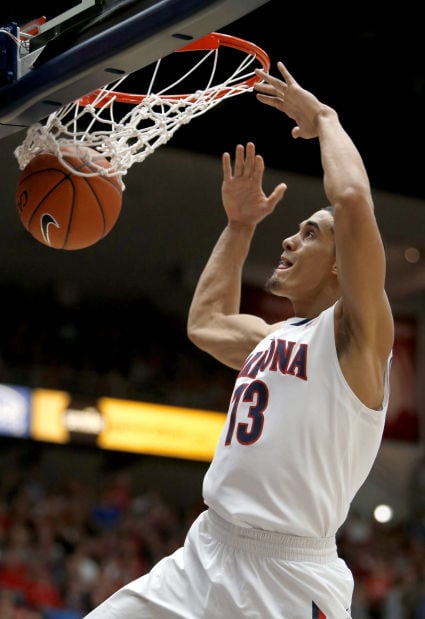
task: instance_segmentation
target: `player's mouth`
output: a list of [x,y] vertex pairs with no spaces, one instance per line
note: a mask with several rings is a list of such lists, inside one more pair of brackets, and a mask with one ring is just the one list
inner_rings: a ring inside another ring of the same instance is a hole
[[287,270],[293,266],[293,263],[284,256],[281,256],[280,260],[277,267],[278,270]]

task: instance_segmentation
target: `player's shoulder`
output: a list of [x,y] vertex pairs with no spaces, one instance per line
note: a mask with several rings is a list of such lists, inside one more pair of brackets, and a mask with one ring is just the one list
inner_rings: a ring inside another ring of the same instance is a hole
[[267,336],[281,329],[286,323],[287,325],[287,319],[284,320],[269,324],[267,324],[266,329],[266,336]]

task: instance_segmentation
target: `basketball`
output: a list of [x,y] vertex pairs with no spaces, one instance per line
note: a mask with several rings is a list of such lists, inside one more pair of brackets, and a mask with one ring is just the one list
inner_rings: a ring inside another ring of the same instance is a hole
[[61,148],[64,159],[71,170],[52,153],[42,153],[34,157],[20,174],[16,192],[16,205],[18,214],[23,225],[36,240],[52,248],[67,250],[79,250],[93,245],[105,237],[115,225],[121,212],[123,187],[119,175],[111,176],[97,174],[93,176],[83,176],[76,174],[72,170],[88,173],[98,172],[98,165],[105,169],[111,166],[108,160],[93,149],[81,146],[67,146]]

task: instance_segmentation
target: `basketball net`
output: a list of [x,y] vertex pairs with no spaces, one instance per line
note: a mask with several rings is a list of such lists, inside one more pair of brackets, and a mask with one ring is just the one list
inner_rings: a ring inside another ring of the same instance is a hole
[[[259,66],[268,71],[270,67],[269,57],[262,49],[243,39],[218,33],[212,33],[178,50],[178,52],[192,52],[194,57],[193,64],[180,73],[178,79],[155,92],[160,68],[167,58],[158,60],[153,66],[153,72],[146,94],[129,94],[118,90],[127,75],[115,82],[61,108],[50,115],[45,122],[31,125],[22,144],[15,149],[15,156],[22,171],[37,154],[49,152],[55,155],[65,167],[69,167],[61,152],[63,146],[88,147],[95,150],[94,158],[90,160],[92,172],[79,172],[71,168],[72,173],[84,176],[101,176],[125,175],[130,167],[137,162],[142,162],[159,147],[167,143],[178,128],[210,110],[223,100],[252,91],[254,83],[260,81],[254,69]],[[204,86],[187,94],[179,94],[188,78],[197,80],[196,74],[201,68],[208,78]],[[224,48],[228,54],[238,53],[237,62],[229,72],[227,59],[225,64],[227,77],[218,76],[219,60]],[[96,154],[100,154],[110,162],[110,167],[106,168],[96,164]],[[197,52],[202,52],[200,59]]]

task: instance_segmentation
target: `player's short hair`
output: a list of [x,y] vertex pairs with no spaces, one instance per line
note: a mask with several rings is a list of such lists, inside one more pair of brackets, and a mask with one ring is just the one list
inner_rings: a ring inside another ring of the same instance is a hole
[[328,212],[333,216],[334,216],[334,207],[330,205],[326,206],[325,206],[320,210],[324,210]]
[[[332,216],[333,220],[334,218],[334,207],[330,205],[328,205],[323,207],[319,210],[323,210],[329,212]],[[334,229],[333,225],[331,226],[332,232],[334,235]],[[336,251],[336,246],[335,248],[335,253]]]

